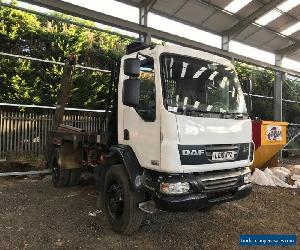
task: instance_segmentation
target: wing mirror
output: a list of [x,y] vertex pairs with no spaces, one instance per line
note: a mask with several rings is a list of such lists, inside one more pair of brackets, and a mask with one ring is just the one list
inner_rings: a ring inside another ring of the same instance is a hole
[[123,85],[123,104],[130,107],[135,107],[139,105],[140,87],[140,80],[136,78],[139,76],[140,72],[140,60],[137,58],[128,58],[124,60],[124,74],[130,77],[129,78],[129,79],[124,80]]
[[140,73],[140,60],[137,58],[128,58],[124,60],[124,74],[131,77],[138,77]]
[[140,87],[140,80],[138,79],[128,79],[123,81],[123,104],[130,107],[135,107],[139,105]]

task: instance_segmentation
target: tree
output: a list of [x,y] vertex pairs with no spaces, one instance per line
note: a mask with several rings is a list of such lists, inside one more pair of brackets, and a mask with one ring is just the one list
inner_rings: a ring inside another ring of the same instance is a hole
[[[81,65],[91,67],[105,69],[109,69],[113,59],[119,60],[125,51],[125,46],[129,43],[129,39],[99,31],[92,30],[71,24],[60,22],[54,19],[52,20],[44,16],[38,16],[13,9],[5,7],[0,9],[0,41],[0,50],[7,53],[18,54],[44,59],[62,62],[71,53],[75,52],[79,57],[78,61]],[[57,99],[57,92],[62,72],[62,66],[58,65],[21,59],[14,59],[0,56],[0,101],[5,102],[27,104],[54,105]],[[77,69],[76,73],[73,77],[74,87],[69,106],[85,108],[103,108],[108,89],[107,84],[110,78],[109,74],[96,71]],[[92,26],[96,24],[59,13],[51,13],[51,15],[58,17]]]
[[[273,87],[275,80],[275,74],[270,70],[268,70],[254,66],[239,62],[235,62],[236,69],[239,77],[242,82],[244,78],[245,79],[251,79],[253,86],[253,90],[252,94],[256,95],[260,95],[269,97],[273,97]],[[273,120],[273,99],[267,99],[259,97],[254,97],[253,95],[252,99],[253,107],[252,106],[251,116],[252,118],[257,117],[261,119],[268,120]]]
[[[285,118],[285,120],[290,122],[300,124],[300,79],[296,77],[290,76],[288,75],[283,85],[283,100],[284,98],[283,105],[283,115]],[[286,100],[291,100],[289,101],[284,101]]]

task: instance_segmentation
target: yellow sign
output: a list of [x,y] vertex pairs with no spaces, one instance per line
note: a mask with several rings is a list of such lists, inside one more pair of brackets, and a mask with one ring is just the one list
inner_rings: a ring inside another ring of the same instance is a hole
[[286,128],[288,124],[287,123],[281,124],[281,122],[276,123],[274,122],[263,121],[261,127],[261,145],[285,145],[286,143]]

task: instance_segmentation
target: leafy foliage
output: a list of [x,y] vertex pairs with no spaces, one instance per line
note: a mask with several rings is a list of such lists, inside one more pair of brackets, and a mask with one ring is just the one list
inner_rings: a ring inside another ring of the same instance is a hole
[[289,76],[286,80],[284,85],[283,86],[283,99],[288,100],[295,101],[297,102],[293,102],[285,101],[283,103],[283,114],[287,122],[288,121],[294,123],[300,124],[300,79],[295,77],[294,77]]
[[[13,9],[4,7],[0,9],[0,51],[15,54],[62,62],[71,53],[75,52],[78,56],[78,63],[84,66],[105,69],[110,69],[112,59],[118,60],[124,53],[124,49],[130,40],[114,35],[77,26],[53,20],[43,16],[38,16]],[[6,102],[26,104],[30,104],[53,105],[57,99],[57,92],[62,73],[62,66],[58,65],[28,60],[11,58],[0,56],[0,102]],[[108,91],[107,84],[110,78],[109,74],[96,71],[77,69],[73,77],[74,88],[69,105],[75,107],[98,108],[102,108]],[[93,26],[94,24],[80,19],[56,13],[50,13],[57,17],[79,22],[83,24]]]
[[[252,94],[270,97],[274,97],[275,72],[269,70],[254,66],[239,62],[235,62],[236,69],[238,74],[241,81],[244,79],[251,79],[253,86],[253,90]],[[253,109],[252,107],[251,117],[257,117],[264,120],[273,120],[273,99],[257,97],[252,97]],[[300,103],[300,79],[295,77],[287,76],[283,84],[283,99],[295,101]],[[283,116],[286,121],[296,123],[300,123],[300,104],[289,102],[283,101]]]
[[[273,72],[269,70],[267,70],[243,63],[237,62],[235,64],[238,75],[241,81],[244,79],[252,79],[253,89],[252,94],[257,95],[261,95],[271,97],[273,96],[273,87],[275,80],[275,76]],[[268,120],[273,120],[273,99],[268,99],[257,97],[252,97],[252,101],[253,105],[251,114],[252,118],[257,117],[261,119]]]

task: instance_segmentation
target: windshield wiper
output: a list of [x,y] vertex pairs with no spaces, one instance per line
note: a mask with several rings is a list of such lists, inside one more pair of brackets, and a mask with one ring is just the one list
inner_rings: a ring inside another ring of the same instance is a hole
[[218,114],[222,116],[220,117],[227,119],[231,118],[238,119],[244,119],[245,116],[249,117],[248,116],[248,114],[244,113],[231,112],[225,111],[227,112],[210,111],[206,110],[196,109],[192,107],[186,107],[186,109],[181,111],[183,114],[187,114],[187,115],[195,113],[199,113],[203,115],[204,114],[210,114],[208,113],[214,114]]
[[183,109],[183,113],[187,114],[198,113],[202,114],[203,117],[203,114],[222,114],[222,113],[214,111],[211,111],[198,109],[191,107],[187,107],[184,111]]
[[178,113],[190,116],[191,115],[196,114],[199,116],[203,117],[205,113],[206,114],[217,114],[221,116],[221,118],[227,119],[231,118],[238,119],[244,119],[245,115],[247,118],[249,115],[245,113],[231,112],[225,111],[227,112],[210,111],[206,110],[198,109],[192,106],[187,107],[187,106],[185,107],[178,107],[176,114],[177,113]]
[[228,115],[234,118],[235,119],[244,119],[245,116],[248,117],[248,114],[244,113],[234,112],[229,112],[227,111],[223,113],[223,116]]

